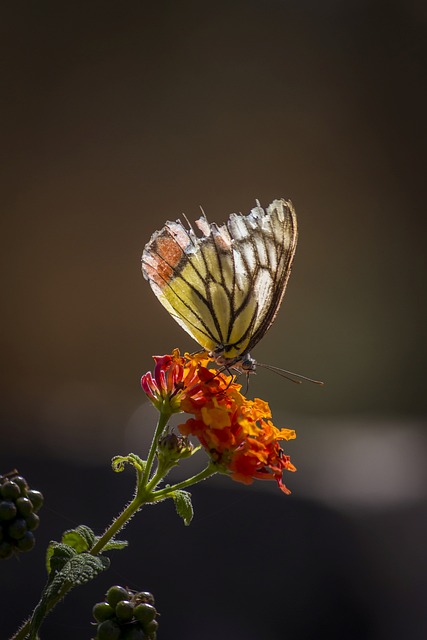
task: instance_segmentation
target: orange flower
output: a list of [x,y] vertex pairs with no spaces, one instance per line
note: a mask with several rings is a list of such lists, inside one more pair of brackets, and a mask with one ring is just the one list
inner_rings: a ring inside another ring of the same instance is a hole
[[252,483],[254,479],[275,480],[283,492],[290,493],[282,481],[283,470],[296,471],[294,467],[279,445],[279,441],[295,438],[294,430],[276,428],[271,421],[271,413],[268,403],[258,398],[250,400],[241,394],[241,385],[236,383],[235,376],[207,367],[212,361],[205,353],[180,357],[178,349],[171,356],[155,357],[156,364],[154,380],[150,373],[143,376],[142,385],[148,396],[159,409],[166,403],[172,412],[185,411],[193,416],[178,427],[182,435],[193,435],[198,439],[220,472],[230,475],[234,480],[247,484]]

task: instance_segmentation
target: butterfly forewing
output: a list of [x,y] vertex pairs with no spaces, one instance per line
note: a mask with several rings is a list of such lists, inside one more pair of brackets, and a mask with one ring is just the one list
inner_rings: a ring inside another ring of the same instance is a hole
[[186,229],[181,222],[167,222],[163,228],[154,234],[144,250],[142,261],[142,271],[160,301],[174,318],[203,348],[222,356],[225,360],[237,358],[247,353],[262,338],[274,319],[284,294],[295,251],[297,239],[296,217],[291,201],[276,200],[265,210],[258,205],[246,216],[232,213],[225,225],[209,224],[204,216],[195,222],[202,235],[197,235],[192,228]]
[[192,251],[193,243],[192,234],[185,229],[180,223],[171,223],[167,222],[164,228],[154,234],[144,250],[142,261],[143,274],[148,280],[155,294],[163,305],[180,325],[202,346],[208,350],[214,349],[218,343],[215,333],[215,326],[206,297],[206,284],[208,276],[204,262],[201,258],[200,251]]

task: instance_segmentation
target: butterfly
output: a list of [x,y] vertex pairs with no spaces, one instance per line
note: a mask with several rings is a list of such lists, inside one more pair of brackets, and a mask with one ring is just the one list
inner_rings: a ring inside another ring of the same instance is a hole
[[225,224],[209,223],[204,214],[195,222],[199,235],[187,220],[187,229],[180,220],[166,223],[160,231],[156,231],[146,245],[142,257],[142,271],[157,298],[179,324],[222,366],[250,373],[255,372],[256,362],[249,353],[261,339],[274,321],[285,292],[295,253],[298,235],[296,213],[290,200],[274,200],[265,210],[259,204],[246,215],[232,213]]

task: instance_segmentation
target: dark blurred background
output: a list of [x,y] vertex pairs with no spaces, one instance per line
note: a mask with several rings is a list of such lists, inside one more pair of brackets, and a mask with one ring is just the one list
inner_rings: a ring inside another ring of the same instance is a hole
[[142,249],[154,231],[184,213],[193,221],[202,205],[209,219],[221,223],[232,211],[249,212],[257,197],[265,207],[275,198],[292,198],[299,217],[300,241],[286,298],[274,326],[254,352],[256,359],[325,380],[325,387],[295,386],[264,370],[251,380],[250,393],[269,401],[276,425],[296,428],[298,438],[285,447],[299,471],[285,480],[293,492],[289,498],[261,482],[247,488],[217,477],[195,489],[195,522],[185,529],[167,502],[136,517],[125,532],[132,546],[113,557],[113,571],[74,593],[45,623],[44,640],[91,638],[90,610],[112,582],[154,591],[162,615],[159,639],[237,640],[297,638],[417,640],[427,637],[425,606],[427,591],[427,500],[425,222],[426,47],[427,11],[421,0],[223,1],[213,2],[4,2],[1,8],[2,166],[2,419],[0,473],[16,466],[46,497],[36,551],[2,564],[0,636],[7,638],[34,605],[43,580],[43,553],[48,540],[82,521],[102,531],[132,492],[132,473],[117,477],[108,467],[113,454],[146,451],[156,416],[140,391],[139,376],[151,367],[151,355],[196,346],[159,304],[139,271]]

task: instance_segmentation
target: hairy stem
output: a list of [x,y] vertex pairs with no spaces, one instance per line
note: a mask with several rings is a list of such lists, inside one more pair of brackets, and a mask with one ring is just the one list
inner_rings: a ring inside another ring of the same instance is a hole
[[206,479],[218,472],[217,468],[213,464],[209,464],[206,468],[197,474],[190,478],[186,480],[160,490],[152,492],[152,499],[155,500],[163,499],[170,496],[175,490],[184,489],[190,486]]
[[171,415],[170,410],[161,409],[157,425],[152,441],[146,463],[145,469],[140,484],[141,487],[145,487],[147,483],[150,476],[152,466],[156,452],[159,439],[166,427],[168,421]]

